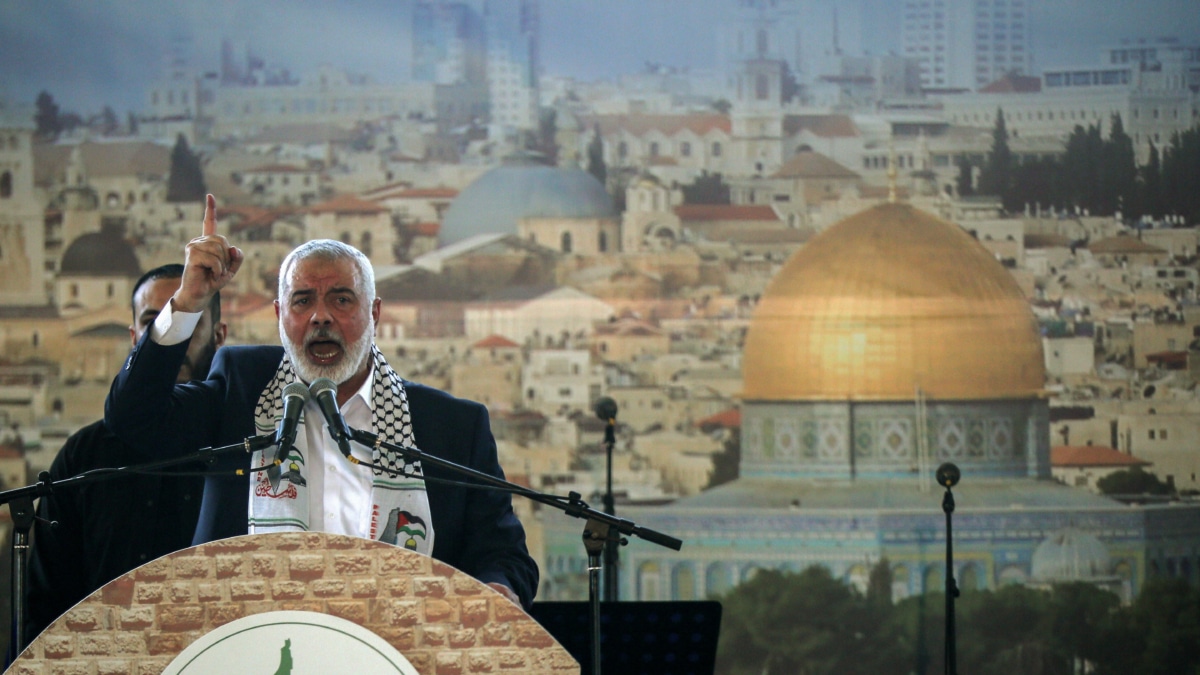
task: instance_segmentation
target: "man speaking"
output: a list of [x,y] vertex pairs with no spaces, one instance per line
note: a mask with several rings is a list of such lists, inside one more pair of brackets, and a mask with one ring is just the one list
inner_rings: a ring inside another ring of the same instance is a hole
[[[330,239],[306,242],[290,253],[281,265],[276,309],[282,346],[225,347],[217,353],[208,380],[176,385],[174,379],[194,327],[209,299],[231,281],[241,266],[244,254],[216,232],[215,199],[207,196],[202,235],[187,244],[183,282],[116,377],[106,403],[105,423],[120,439],[149,456],[168,448],[193,449],[237,443],[249,436],[272,432],[283,416],[285,387],[326,378],[336,386],[335,400],[349,426],[372,431],[393,444],[416,447],[432,455],[503,478],[485,407],[422,385],[401,380],[372,342],[381,309],[369,260],[355,248]],[[526,548],[524,531],[505,492],[446,484],[424,478],[458,478],[435,466],[426,470],[391,451],[352,444],[349,449],[358,460],[405,474],[373,470],[351,462],[326,430],[317,401],[309,400],[280,472],[236,473],[273,464],[276,449],[219,457],[207,479],[193,545],[247,533],[287,531],[324,531],[381,540],[427,554],[474,576],[528,609],[537,588],[538,571]]]

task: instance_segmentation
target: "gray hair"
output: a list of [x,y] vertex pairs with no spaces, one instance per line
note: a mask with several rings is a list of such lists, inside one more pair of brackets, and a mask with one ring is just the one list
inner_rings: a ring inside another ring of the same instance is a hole
[[287,255],[280,266],[278,289],[278,299],[284,301],[290,282],[290,276],[293,269],[300,261],[310,259],[328,261],[349,260],[353,262],[356,268],[356,291],[369,303],[373,302],[376,296],[375,278],[372,265],[367,257],[360,251],[352,246],[339,241],[328,239],[309,240],[302,244]]

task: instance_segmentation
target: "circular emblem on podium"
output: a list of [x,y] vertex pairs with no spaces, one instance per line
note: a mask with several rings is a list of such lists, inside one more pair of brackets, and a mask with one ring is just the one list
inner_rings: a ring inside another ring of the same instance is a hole
[[202,636],[181,652],[163,671],[164,675],[225,675],[230,672],[291,674],[326,672],[351,672],[408,675],[420,675],[407,659],[381,637],[353,622],[326,614],[300,611],[276,611],[252,615],[220,626]]

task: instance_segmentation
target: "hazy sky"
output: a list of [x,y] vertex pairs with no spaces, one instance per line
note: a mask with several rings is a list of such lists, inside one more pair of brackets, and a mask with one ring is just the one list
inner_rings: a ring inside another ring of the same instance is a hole
[[[398,36],[404,35],[400,0],[168,0],[0,0],[0,95],[28,103],[43,89],[50,91],[65,111],[94,112],[107,102],[120,113],[142,107],[146,88],[160,73],[164,55],[174,38],[190,39],[193,61],[201,70],[217,70],[222,37],[249,44],[270,63],[288,66],[296,74],[326,63],[394,82],[406,59],[399,53]],[[596,80],[639,71],[646,61],[695,68],[714,67],[718,28],[735,0],[541,0],[544,73]],[[1031,0],[1035,67],[1091,62],[1098,46],[1126,38],[1174,36],[1190,43],[1200,43],[1200,3],[1195,0]],[[862,0],[868,8],[863,18],[866,41],[876,54],[899,49],[899,0]]]

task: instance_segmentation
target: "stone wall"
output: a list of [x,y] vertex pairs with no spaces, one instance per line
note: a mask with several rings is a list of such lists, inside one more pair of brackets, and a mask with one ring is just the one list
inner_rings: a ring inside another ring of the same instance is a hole
[[160,673],[184,648],[210,630],[248,615],[284,610],[320,612],[347,619],[376,633],[402,653],[422,675],[467,675],[477,673],[526,673],[560,675],[580,672],[575,660],[523,610],[469,575],[425,556],[370,540],[322,533],[249,535],[198,546],[155,560],[107,584],[54,622],[22,655],[9,672],[19,675],[138,675]]

